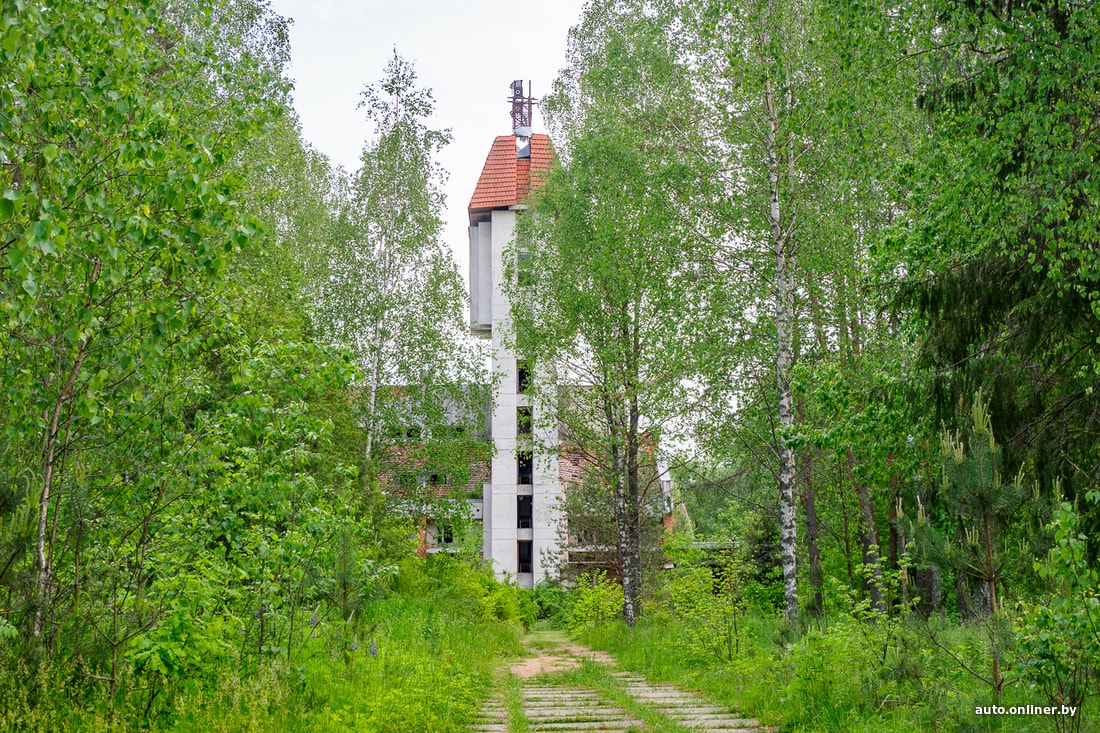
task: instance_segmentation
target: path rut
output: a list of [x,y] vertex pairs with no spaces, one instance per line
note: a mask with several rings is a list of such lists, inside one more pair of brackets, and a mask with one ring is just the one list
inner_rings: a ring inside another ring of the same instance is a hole
[[602,682],[587,685],[577,681],[585,675],[569,674],[572,670],[581,670],[584,660],[607,669],[614,669],[614,660],[608,655],[570,642],[559,632],[541,632],[536,639],[537,655],[511,666],[511,673],[520,679],[518,698],[511,707],[522,709],[522,715],[512,717],[515,726],[510,727],[506,696],[503,692],[487,703],[471,730],[475,733],[662,733],[743,733],[771,731],[756,720],[739,715],[727,707],[710,704],[699,693],[665,683],[651,683],[641,676],[630,672],[614,671],[599,678]]

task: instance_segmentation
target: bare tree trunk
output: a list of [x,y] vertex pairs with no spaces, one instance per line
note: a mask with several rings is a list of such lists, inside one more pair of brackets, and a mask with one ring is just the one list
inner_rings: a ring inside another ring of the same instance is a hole
[[915,570],[915,584],[919,591],[920,597],[918,608],[922,616],[927,619],[941,607],[943,594],[942,587],[942,575],[938,567],[933,566]]
[[839,349],[842,364],[851,365],[855,358],[852,334],[847,306],[848,293],[845,279],[839,271],[834,271],[832,275],[834,282],[836,305],[835,310]]
[[[903,542],[900,536],[898,524],[899,516],[899,499],[896,495],[896,476],[892,474],[889,480],[889,511],[888,522],[889,526],[888,555],[887,561],[890,569],[896,571],[899,567],[901,553],[904,552]],[[892,459],[888,456],[888,461]]]
[[[624,491],[622,533],[624,543],[622,563],[622,581],[624,593],[624,619],[629,626],[633,627],[641,613],[641,556],[639,522],[640,515],[638,497],[636,491],[636,480],[632,482],[628,474],[626,487]],[[635,483],[635,489],[630,488],[631,483]]]
[[991,628],[990,632],[993,642],[991,648],[993,684],[997,701],[1001,701],[1004,685],[1004,681],[1000,661],[1001,652],[1000,647],[1000,629],[997,592],[996,588],[997,570],[993,552],[993,538],[992,521],[988,513],[983,513],[983,534],[986,592],[988,596]]
[[[779,423],[781,432],[793,426],[792,409],[793,400],[790,379],[791,343],[790,322],[793,294],[789,281],[790,256],[787,235],[783,228],[780,203],[780,177],[783,172],[779,137],[780,133],[780,121],[774,84],[770,78],[765,81],[765,100],[768,114],[767,143],[767,157],[770,203],[769,214],[773,249],[776,259],[775,311],[777,340],[776,375],[779,394]],[[796,552],[796,537],[795,458],[793,449],[781,439],[779,449],[780,458],[779,487],[781,559],[785,592],[785,615],[788,623],[796,623],[798,615]]]
[[842,516],[843,532],[843,541],[849,588],[854,589],[855,585],[854,569],[852,557],[851,532],[847,492],[843,488],[845,483],[841,474],[840,468],[838,470],[838,484],[840,487],[840,503]]
[[[365,455],[366,470],[364,472],[365,479],[369,480],[376,420],[377,396],[380,385],[381,354],[383,343],[383,332],[385,328],[388,309],[384,309],[372,326],[372,350],[371,365],[368,389],[368,407]],[[379,244],[377,254],[381,261],[381,271],[386,279],[380,294],[381,301],[388,301],[390,297],[390,288],[396,275],[392,271],[392,255],[387,241],[384,237]]]
[[900,601],[902,608],[908,611],[910,603],[910,586],[911,582],[908,566],[900,567],[907,551],[906,539],[904,533],[899,526],[903,515],[900,495],[895,500],[891,514],[891,529],[892,545],[896,544],[896,557],[894,561],[894,567],[899,569],[900,590],[901,596]]
[[635,594],[631,557],[630,503],[622,448],[615,444],[612,449],[612,456],[615,467],[617,500],[616,505],[619,553],[620,577],[624,595],[623,619],[631,628],[636,624]]
[[960,618],[965,620],[972,618],[974,614],[971,609],[965,573],[957,570],[955,581],[957,608]]
[[642,614],[641,598],[642,574],[641,519],[640,515],[641,489],[639,474],[639,425],[640,411],[636,392],[631,395],[628,434],[627,471],[628,505],[629,552],[626,560],[633,598],[633,612],[635,619]]
[[614,419],[614,407],[609,400],[605,403],[604,408],[609,428],[625,438],[623,445],[612,435],[612,459],[618,484],[618,499],[617,503],[619,548],[621,579],[624,595],[623,619],[632,628],[641,612],[641,555],[638,453],[639,448],[638,429],[640,414],[636,395],[631,395],[628,406],[627,423],[621,432],[616,428]]
[[[375,424],[375,418],[379,377],[382,322],[376,322],[374,328],[374,339],[371,372],[370,378],[368,400],[367,429],[365,455],[365,460],[368,466],[371,462]],[[369,470],[363,473],[368,474]]]
[[[818,618],[823,614],[823,573],[819,542],[820,533],[816,511],[816,490],[814,484],[815,451],[811,448],[806,450],[799,473],[801,477],[801,497],[806,520],[806,540],[808,556],[810,581],[813,592],[809,610],[813,617]],[[804,414],[800,404],[796,409],[797,416],[800,423],[804,422]]]

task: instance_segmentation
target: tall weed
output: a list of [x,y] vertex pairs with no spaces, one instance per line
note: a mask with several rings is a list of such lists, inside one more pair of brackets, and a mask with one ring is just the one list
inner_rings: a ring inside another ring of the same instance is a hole
[[503,657],[521,653],[523,625],[534,621],[538,609],[530,592],[497,583],[488,572],[442,556],[403,564],[394,590],[363,600],[350,620],[305,609],[298,622],[310,631],[292,658],[277,652],[255,662],[215,655],[201,673],[175,679],[162,675],[161,684],[112,711],[106,703],[105,686],[74,666],[53,668],[36,676],[19,667],[14,654],[0,660],[0,730],[41,731],[109,731],[119,733],[141,730],[210,733],[286,731],[458,731],[467,728],[490,687],[492,673]]

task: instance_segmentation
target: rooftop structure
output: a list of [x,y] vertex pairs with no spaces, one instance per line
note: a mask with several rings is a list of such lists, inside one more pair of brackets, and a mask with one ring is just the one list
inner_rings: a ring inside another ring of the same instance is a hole
[[517,135],[500,136],[495,139],[485,163],[469,205],[470,224],[487,219],[490,211],[497,208],[509,208],[523,203],[533,187],[537,188],[539,180],[549,172],[553,161],[553,150],[549,137],[544,134],[532,134],[527,142],[522,144],[529,146],[529,157],[517,158],[516,153]]

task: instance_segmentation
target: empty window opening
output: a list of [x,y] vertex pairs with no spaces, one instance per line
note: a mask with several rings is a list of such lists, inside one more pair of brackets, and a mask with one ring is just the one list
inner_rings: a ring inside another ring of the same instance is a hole
[[518,541],[518,573],[533,573],[533,568],[532,558],[533,553],[532,541]]
[[517,394],[527,394],[530,387],[531,374],[528,365],[526,361],[519,361],[517,364]]
[[530,437],[532,434],[532,408],[527,406],[517,408],[517,435],[523,437]]
[[529,485],[533,483],[533,466],[532,453],[529,451],[520,451],[517,456],[517,483]]
[[532,496],[517,496],[517,527],[521,529],[528,529],[532,528],[533,510]]

